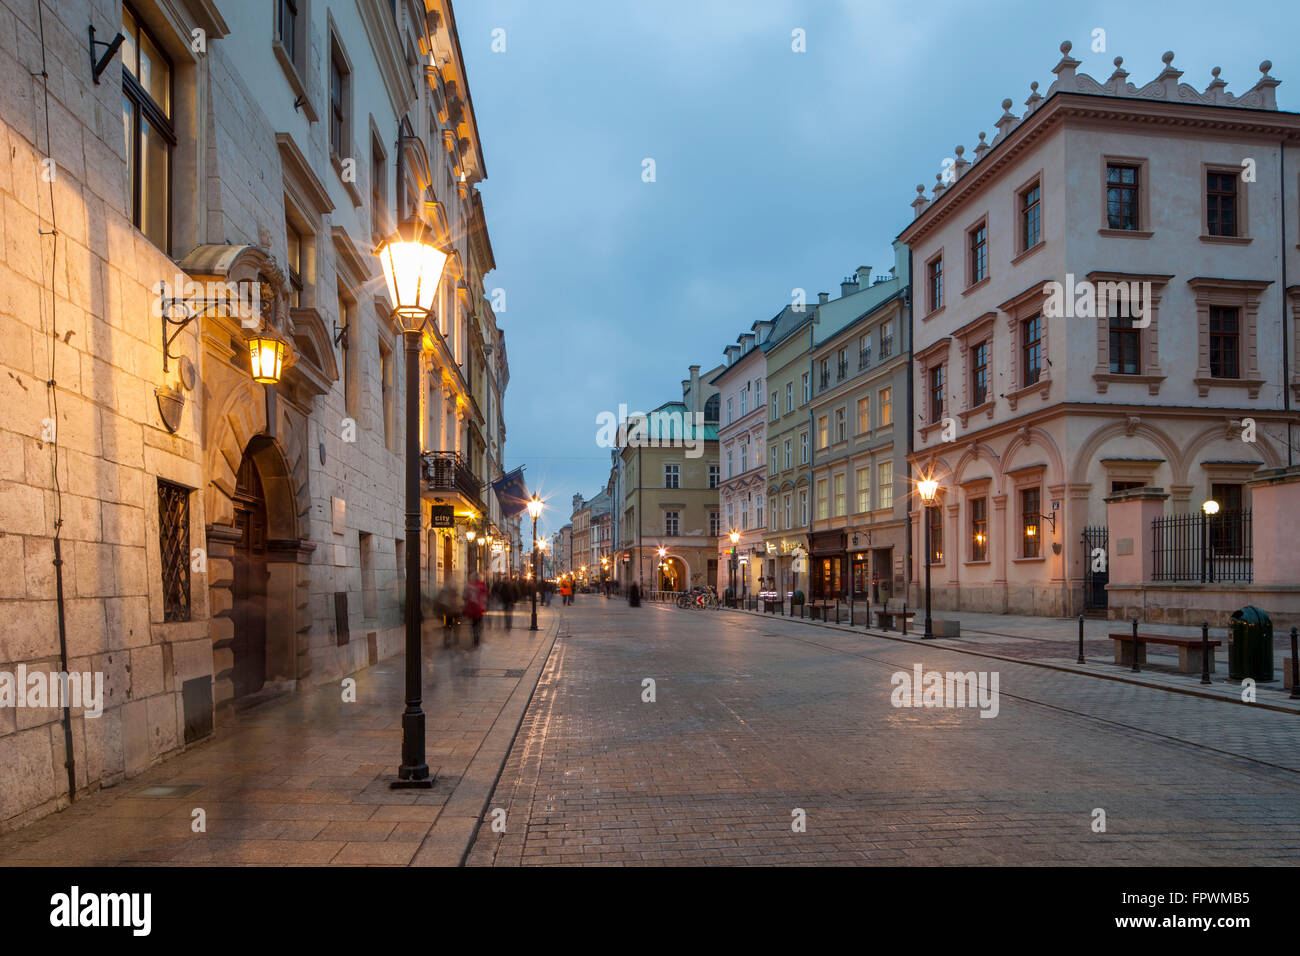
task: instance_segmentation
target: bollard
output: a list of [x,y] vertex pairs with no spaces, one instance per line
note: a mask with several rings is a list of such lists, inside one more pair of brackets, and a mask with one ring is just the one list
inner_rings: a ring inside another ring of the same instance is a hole
[[1138,660],[1138,649],[1139,645],[1138,638],[1138,629],[1139,623],[1137,617],[1134,617],[1132,621],[1132,645],[1132,672],[1136,673],[1140,672]]
[[905,600],[903,604],[902,629],[902,635],[907,636],[907,604]]
[[1207,621],[1203,620],[1202,625],[1202,669],[1201,684],[1211,684],[1211,680],[1209,674],[1210,670],[1208,625]]
[[1084,653],[1084,617],[1081,613],[1078,618],[1078,623],[1079,645],[1077,663],[1082,664],[1086,663]]
[[1291,699],[1300,699],[1300,659],[1297,654],[1297,638],[1298,632],[1296,627],[1292,627],[1291,632],[1291,652],[1292,684]]

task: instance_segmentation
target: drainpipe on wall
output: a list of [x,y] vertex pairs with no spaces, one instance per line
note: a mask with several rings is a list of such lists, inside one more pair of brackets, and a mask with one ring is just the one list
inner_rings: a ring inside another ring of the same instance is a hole
[[[1282,385],[1285,411],[1291,411],[1289,371],[1290,359],[1287,314],[1287,252],[1285,223],[1286,219],[1285,139],[1280,142],[1280,169],[1279,213],[1281,236],[1281,321],[1283,370]],[[1289,467],[1294,465],[1292,434],[1292,423],[1288,415],[1287,424],[1287,462]]]
[[[913,480],[913,468],[911,457],[914,451],[914,421],[913,417],[914,365],[912,358],[914,351],[914,310],[912,306],[913,253],[909,245],[908,260],[908,283],[904,296],[904,304],[908,314],[908,345],[909,359],[907,366],[907,397],[905,410],[907,417],[907,478],[909,493],[909,505],[906,512],[907,542],[907,580],[905,584],[905,594],[910,595],[910,589],[914,555],[910,489],[914,487]],[[919,586],[919,571],[917,577]]]

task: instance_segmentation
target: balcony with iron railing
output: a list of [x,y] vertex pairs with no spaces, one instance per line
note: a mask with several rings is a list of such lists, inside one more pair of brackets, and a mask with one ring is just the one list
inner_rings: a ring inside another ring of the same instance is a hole
[[890,356],[892,352],[893,335],[881,337],[880,350],[880,358],[882,361]]
[[477,477],[468,463],[459,453],[452,451],[427,451],[422,453],[422,478],[425,490],[433,492],[458,493],[481,509],[483,504],[482,491],[483,484]]

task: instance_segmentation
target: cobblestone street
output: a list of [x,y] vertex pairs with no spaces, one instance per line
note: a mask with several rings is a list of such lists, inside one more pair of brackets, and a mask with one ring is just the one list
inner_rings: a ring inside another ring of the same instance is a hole
[[[605,864],[1281,864],[1300,858],[1300,753],[1295,715],[1149,687],[771,617],[648,606],[638,609],[592,596],[565,610],[556,642],[467,861],[470,865]],[[891,707],[892,675],[918,664],[940,671],[995,671],[1001,681],[997,717],[983,720],[977,710]],[[642,702],[645,678],[654,679],[655,701]],[[496,809],[505,809],[504,833],[491,829]],[[806,812],[806,832],[793,829],[798,809]],[[1105,812],[1105,832],[1093,832],[1097,810]]]

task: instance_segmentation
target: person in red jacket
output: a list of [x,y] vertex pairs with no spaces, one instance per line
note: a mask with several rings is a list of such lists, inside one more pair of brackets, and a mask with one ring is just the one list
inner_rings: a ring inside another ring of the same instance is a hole
[[475,646],[480,644],[484,616],[487,608],[487,590],[486,585],[479,574],[475,571],[466,585],[464,603],[464,614],[471,621],[473,640]]

